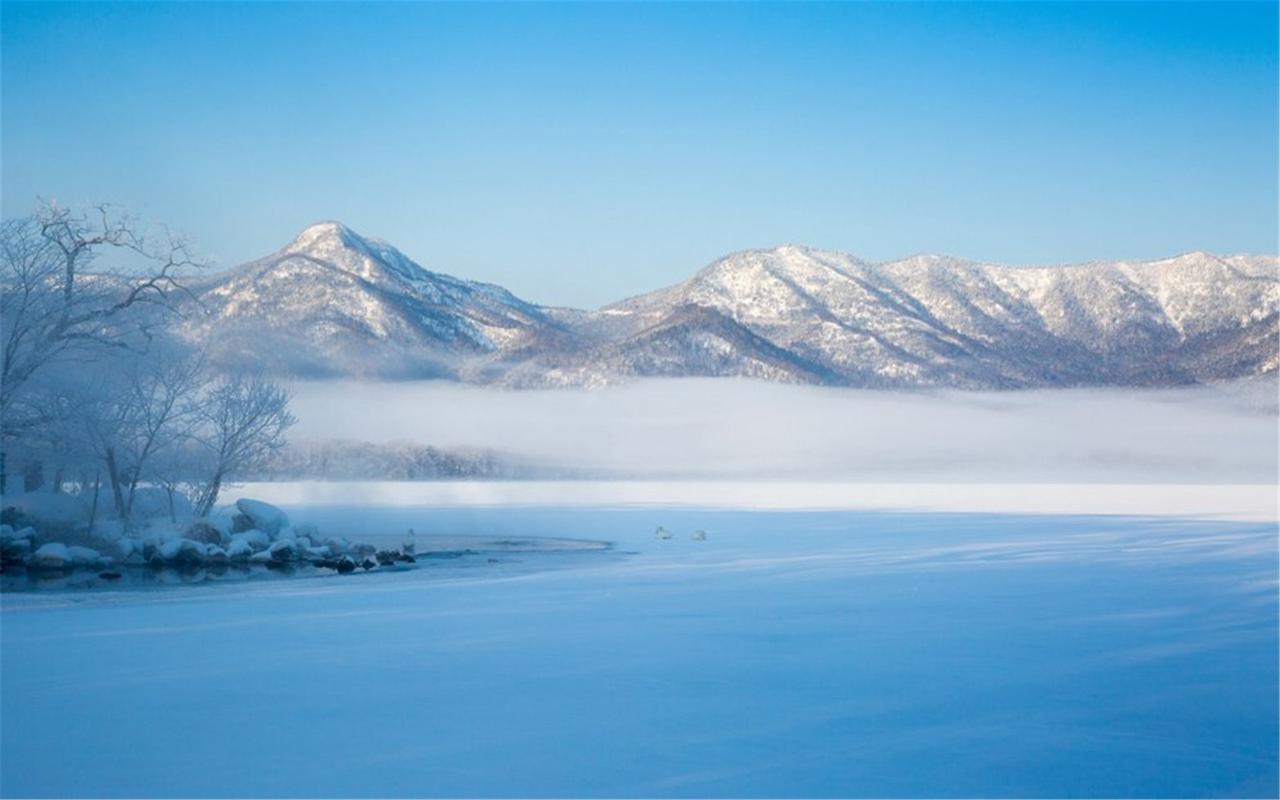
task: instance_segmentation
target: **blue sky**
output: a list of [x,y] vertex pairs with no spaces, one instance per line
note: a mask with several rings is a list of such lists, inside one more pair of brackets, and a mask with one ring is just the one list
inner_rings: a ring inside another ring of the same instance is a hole
[[67,204],[110,200],[187,233],[222,267],[269,253],[312,221],[334,218],[393,243],[429,268],[496,282],[538,302],[591,306],[674,282],[730,250],[792,242],[844,250],[876,260],[929,251],[1012,263],[1052,263],[1114,257],[1159,257],[1188,250],[1277,251],[1277,12],[1275,4],[808,4],[804,5],[34,4],[3,4],[3,201],[5,214],[23,213],[39,194]]

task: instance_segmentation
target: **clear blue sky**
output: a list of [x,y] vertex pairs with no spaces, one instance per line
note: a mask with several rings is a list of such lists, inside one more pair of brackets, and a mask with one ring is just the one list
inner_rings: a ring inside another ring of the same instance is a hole
[[110,199],[187,233],[223,267],[269,253],[313,220],[335,218],[395,244],[429,268],[496,282],[537,302],[594,305],[677,281],[727,251],[795,241],[883,260],[922,251],[1017,263],[1162,256],[1190,250],[1277,251],[1277,4],[846,4],[842,5],[14,4],[3,5],[3,201],[5,214],[22,213],[40,195],[68,204]]

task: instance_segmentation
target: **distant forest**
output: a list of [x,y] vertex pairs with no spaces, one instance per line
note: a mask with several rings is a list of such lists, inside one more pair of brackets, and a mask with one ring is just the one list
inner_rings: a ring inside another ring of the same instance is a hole
[[237,475],[240,480],[389,480],[502,479],[549,477],[549,470],[522,463],[515,457],[492,450],[463,448],[446,449],[407,442],[376,443],[334,439],[330,440],[305,440],[288,443],[258,470]]

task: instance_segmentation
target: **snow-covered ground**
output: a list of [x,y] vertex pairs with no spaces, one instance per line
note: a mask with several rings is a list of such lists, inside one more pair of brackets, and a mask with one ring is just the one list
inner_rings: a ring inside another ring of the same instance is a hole
[[415,530],[453,536],[570,537],[613,540],[614,550],[541,553],[503,563],[145,592],[21,594],[0,597],[0,795],[13,796],[1275,796],[1277,789],[1277,544],[1275,523],[1098,516],[633,507],[458,504],[429,507],[406,504],[286,507],[292,519],[347,536]]

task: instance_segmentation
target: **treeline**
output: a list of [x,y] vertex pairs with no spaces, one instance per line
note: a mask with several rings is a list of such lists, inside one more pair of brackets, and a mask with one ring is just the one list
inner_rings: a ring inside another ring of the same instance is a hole
[[5,219],[0,226],[0,495],[45,488],[79,494],[92,515],[130,520],[140,487],[158,487],[183,496],[200,516],[212,509],[224,484],[262,467],[284,446],[284,431],[293,423],[286,391],[255,370],[213,370],[202,351],[174,335],[179,314],[199,314],[202,309],[187,292],[184,282],[202,266],[179,237],[146,233],[131,219],[105,207],[77,213],[50,204],[29,216]]
[[379,443],[345,440],[303,440],[286,444],[258,469],[247,475],[246,480],[394,480],[405,481],[459,479],[509,479],[545,477],[545,472],[496,451],[479,449],[445,449],[405,442]]

